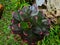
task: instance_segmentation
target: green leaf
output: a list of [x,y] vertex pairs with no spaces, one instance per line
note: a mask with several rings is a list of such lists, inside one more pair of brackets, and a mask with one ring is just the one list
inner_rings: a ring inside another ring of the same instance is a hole
[[28,27],[28,23],[26,22],[21,22],[21,25],[22,29],[27,29]]

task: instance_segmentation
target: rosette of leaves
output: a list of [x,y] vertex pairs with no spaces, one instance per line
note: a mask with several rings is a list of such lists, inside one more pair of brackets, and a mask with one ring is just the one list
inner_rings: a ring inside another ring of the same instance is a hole
[[12,23],[10,27],[11,28],[13,33],[16,34],[20,35],[23,41],[28,43],[30,45],[35,45],[36,42],[43,39],[45,37],[43,36],[49,35],[49,31],[48,31],[50,27],[49,28],[50,24],[48,20],[49,19],[46,19],[43,15],[43,13],[39,11],[37,15],[33,16],[31,16],[32,10],[30,10],[30,7],[25,7],[25,5],[22,9],[12,13],[13,17],[12,15],[13,20],[12,18]]

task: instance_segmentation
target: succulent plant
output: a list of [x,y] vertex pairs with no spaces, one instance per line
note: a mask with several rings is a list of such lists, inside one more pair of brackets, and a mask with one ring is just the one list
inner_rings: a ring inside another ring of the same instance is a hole
[[[29,8],[31,7],[23,7],[22,9],[17,11],[18,12],[13,12],[12,16],[13,14],[12,19],[13,17],[12,22],[12,24],[10,26],[11,29],[14,34],[18,34],[21,35],[22,40],[26,42],[30,45],[34,45],[33,44],[35,45],[35,41],[36,42],[43,39],[45,37],[43,36],[49,35],[49,31],[48,31],[50,27],[49,28],[50,24],[48,20],[49,19],[46,19],[43,15],[43,13],[37,10],[36,9],[36,7],[33,11]],[[31,15],[35,10],[38,11],[38,14],[36,11],[35,14],[36,12],[37,14],[33,16]]]

